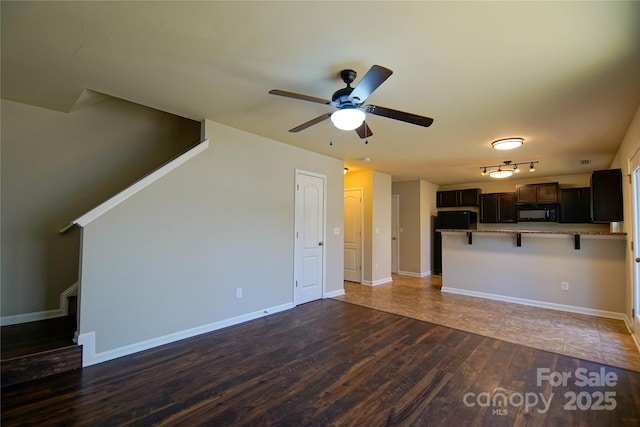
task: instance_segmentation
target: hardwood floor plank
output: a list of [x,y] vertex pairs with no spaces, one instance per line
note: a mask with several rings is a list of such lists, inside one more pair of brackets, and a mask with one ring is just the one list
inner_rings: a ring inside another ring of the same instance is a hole
[[[640,373],[580,360],[334,300],[324,300],[303,305],[291,310],[73,372],[7,387],[2,390],[2,425],[72,425],[76,426],[101,425],[223,425],[246,426],[289,425],[389,426],[582,425],[640,425]],[[536,384],[537,368],[547,368],[551,371],[573,371],[581,367],[594,372],[601,368],[616,373],[619,379],[615,389],[618,408],[612,411],[565,411],[563,393],[571,391],[594,393],[603,387],[578,387],[571,383],[560,387]],[[493,407],[465,404],[465,394],[493,393],[498,386],[512,394],[532,392],[556,394],[548,413],[541,413],[510,405],[504,415],[492,413]]]

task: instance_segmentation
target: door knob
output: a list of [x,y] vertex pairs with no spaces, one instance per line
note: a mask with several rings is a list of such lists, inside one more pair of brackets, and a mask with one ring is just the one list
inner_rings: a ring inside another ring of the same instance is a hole
[[636,258],[635,257],[635,262],[638,263],[640,263],[640,257]]
[[318,244],[319,246],[323,246],[323,242],[319,242]]

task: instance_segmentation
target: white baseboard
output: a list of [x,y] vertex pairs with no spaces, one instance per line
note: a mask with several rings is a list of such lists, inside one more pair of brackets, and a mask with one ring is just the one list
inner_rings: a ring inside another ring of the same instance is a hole
[[42,311],[21,314],[15,315],[3,316],[0,320],[0,326],[6,326],[37,321],[42,320],[53,318],[61,317],[65,315],[63,310],[59,309],[52,310]]
[[6,326],[37,321],[60,317],[66,316],[68,313],[68,297],[77,294],[78,286],[78,281],[70,286],[60,294],[59,308],[50,310],[13,315],[3,316],[0,319],[0,326]]
[[389,278],[385,278],[377,280],[372,282],[372,281],[363,280],[362,283],[362,284],[370,286],[376,286],[388,283],[390,283],[393,281],[392,277],[387,277]]
[[547,302],[493,294],[443,286],[440,291],[457,294],[507,302],[556,310],[602,317],[622,320],[626,322],[626,315],[622,313],[607,311],[582,307],[559,304]]
[[89,366],[132,354],[177,341],[242,323],[272,314],[290,309],[295,307],[293,303],[287,303],[227,319],[158,337],[106,351],[97,353],[95,345],[96,340],[95,331],[81,333],[78,337],[78,344],[83,346],[83,352],[82,361],[83,367]]
[[345,293],[344,289],[340,289],[335,291],[325,293],[325,298],[332,298],[340,296],[345,295]]
[[637,336],[636,337],[636,333],[631,333],[631,336],[635,344],[637,349],[638,349],[638,352],[640,352],[640,342]]
[[405,271],[398,271],[398,275],[413,277],[420,278],[426,277],[431,275],[431,271],[430,270],[425,272],[420,273]]

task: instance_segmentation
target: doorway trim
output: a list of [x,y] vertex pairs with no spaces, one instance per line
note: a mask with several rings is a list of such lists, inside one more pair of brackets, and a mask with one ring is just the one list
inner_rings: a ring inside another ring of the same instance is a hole
[[294,213],[293,248],[293,267],[292,290],[292,301],[294,307],[298,305],[296,302],[296,281],[298,274],[297,258],[298,254],[298,244],[299,240],[296,237],[298,226],[298,214],[297,209],[299,193],[297,190],[299,183],[299,175],[306,175],[321,179],[323,183],[323,206],[322,213],[323,217],[322,224],[322,262],[321,299],[327,298],[326,293],[326,241],[327,203],[327,177],[326,175],[295,168],[294,189]]
[[631,273],[631,287],[630,291],[632,315],[628,326],[639,350],[640,350],[640,303],[637,302],[640,298],[640,265],[634,259],[640,256],[640,157],[640,148],[638,148],[630,158],[628,163],[629,169],[631,200],[631,207],[630,211],[632,216],[631,224],[633,229],[630,246],[631,260],[632,269]]
[[[392,245],[395,246],[396,254],[395,259],[396,260],[392,259],[392,273],[399,274],[400,270],[400,199],[400,195],[395,193],[392,197],[392,226],[393,224],[393,219],[395,216],[395,229],[392,229]],[[394,261],[396,268],[393,272],[393,267]],[[395,234],[395,242],[393,237]],[[395,210],[393,208],[395,203]],[[393,248],[392,253],[393,255]]]

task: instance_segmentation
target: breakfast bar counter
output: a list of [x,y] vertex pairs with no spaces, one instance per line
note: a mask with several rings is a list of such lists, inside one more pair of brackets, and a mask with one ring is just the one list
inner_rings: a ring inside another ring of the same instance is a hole
[[463,230],[459,229],[440,229],[436,231],[443,233],[464,233],[467,237],[468,244],[473,244],[473,235],[480,233],[483,235],[511,235],[515,237],[516,245],[518,247],[522,246],[522,236],[527,235],[539,237],[559,237],[568,236],[573,237],[574,245],[574,249],[580,249],[581,236],[592,238],[609,238],[626,240],[626,233],[620,232],[598,231],[572,230],[536,230],[514,229],[481,229],[483,230],[467,229]]
[[442,291],[527,304],[550,308],[623,319],[625,311],[627,237],[626,233],[592,230],[538,230],[516,229],[483,229],[479,230],[441,229],[442,237]]

